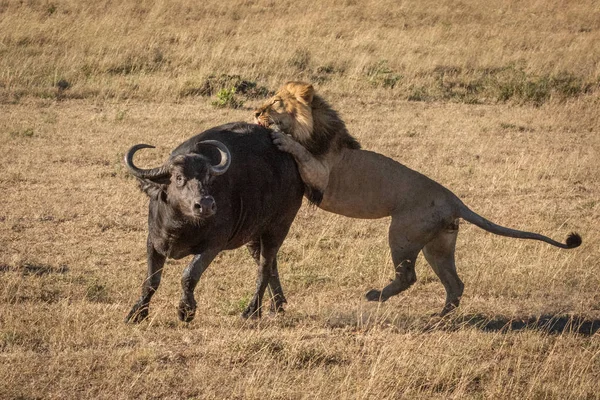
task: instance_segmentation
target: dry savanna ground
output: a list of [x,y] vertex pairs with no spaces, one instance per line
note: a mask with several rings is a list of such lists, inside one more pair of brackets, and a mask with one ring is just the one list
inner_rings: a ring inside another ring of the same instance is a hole
[[[596,1],[353,1],[152,1],[0,0],[0,398],[173,398],[242,398],[571,399],[600,399],[600,233],[600,4]],[[458,271],[467,286],[460,309],[444,318],[437,317],[445,297],[443,286],[421,256],[417,264],[418,283],[383,305],[364,301],[366,291],[384,286],[393,273],[387,242],[387,220],[354,220],[303,206],[279,255],[280,273],[289,302],[285,315],[244,322],[239,316],[253,292],[256,270],[245,249],[223,253],[215,260],[196,288],[200,311],[189,325],[178,321],[175,310],[180,293],[179,278],[187,260],[169,261],[146,322],[127,326],[122,320],[137,297],[144,277],[147,200],[121,163],[125,150],[135,143],[153,143],[158,149],[141,153],[138,163],[149,167],[163,162],[172,148],[195,133],[222,123],[251,119],[251,109],[289,78],[310,81],[336,107],[364,148],[384,153],[446,185],[480,214],[506,226],[539,232],[562,241],[570,231],[579,231],[585,243],[576,250],[560,250],[544,243],[497,237],[464,222],[457,246]]]

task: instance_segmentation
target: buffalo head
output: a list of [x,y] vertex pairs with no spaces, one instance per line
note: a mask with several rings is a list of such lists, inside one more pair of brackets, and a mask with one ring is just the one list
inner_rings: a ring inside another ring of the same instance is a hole
[[158,198],[168,203],[176,210],[187,217],[195,219],[210,217],[216,213],[217,206],[213,197],[209,192],[209,185],[214,177],[225,173],[231,164],[231,156],[229,151],[223,143],[213,140],[208,140],[198,143],[198,147],[202,145],[214,146],[220,152],[220,161],[217,165],[212,164],[209,157],[198,153],[191,153],[175,156],[162,166],[150,169],[142,169],[133,165],[133,156],[139,150],[145,148],[154,148],[154,146],[143,144],[134,145],[125,155],[125,163],[131,174],[140,180],[141,189],[151,197]]

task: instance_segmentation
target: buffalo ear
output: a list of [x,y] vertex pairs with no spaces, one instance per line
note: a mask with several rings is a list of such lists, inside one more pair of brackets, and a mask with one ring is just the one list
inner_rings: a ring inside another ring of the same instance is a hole
[[165,182],[159,182],[146,179],[137,178],[139,184],[140,190],[147,194],[151,198],[157,199],[161,198],[161,199],[165,200],[166,196],[166,189],[169,181]]
[[307,105],[311,105],[314,95],[314,89],[312,85],[307,83],[299,82],[288,82],[287,87],[288,91],[294,95],[297,100]]

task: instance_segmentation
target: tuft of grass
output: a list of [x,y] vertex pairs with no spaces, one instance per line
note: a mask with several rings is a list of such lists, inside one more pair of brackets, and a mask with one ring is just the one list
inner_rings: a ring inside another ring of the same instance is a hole
[[229,89],[222,89],[217,92],[216,96],[216,100],[212,101],[212,105],[218,108],[231,108],[235,109],[243,107],[244,101],[239,99],[236,95],[236,88],[231,88]]
[[388,60],[381,60],[370,65],[365,68],[365,75],[368,82],[372,85],[376,87],[382,87],[388,89],[393,89],[396,85],[402,78],[402,76],[398,74],[388,66]]
[[89,282],[85,292],[85,299],[90,302],[95,303],[110,303],[111,299],[109,289],[102,283],[96,280],[97,281]]
[[308,71],[311,63],[311,52],[307,49],[303,48],[295,51],[289,59],[288,64],[300,72],[303,71]]
[[509,123],[502,122],[501,121],[500,126],[503,130],[515,131],[522,132],[533,132],[536,130],[534,129],[526,126]]
[[10,135],[11,138],[23,138],[27,139],[32,138],[35,136],[33,128],[26,128],[24,129],[11,131],[9,135]]
[[[226,303],[226,307],[224,309],[224,313],[229,316],[234,315],[239,316],[247,307],[253,295],[247,293],[237,300],[233,300]],[[266,300],[265,303],[266,305]]]
[[[254,81],[242,78],[240,75],[234,75],[222,74],[218,76],[211,75],[199,82],[191,81],[186,82],[183,87],[179,92],[179,97],[200,96],[211,96],[219,93],[223,91],[229,91],[234,90],[235,94],[242,95],[249,99],[266,98],[274,93],[270,90]],[[222,95],[227,97],[227,94]]]

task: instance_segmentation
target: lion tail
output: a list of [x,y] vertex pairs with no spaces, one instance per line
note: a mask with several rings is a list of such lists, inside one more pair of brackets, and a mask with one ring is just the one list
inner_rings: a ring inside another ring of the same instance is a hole
[[487,231],[495,234],[514,238],[531,239],[543,241],[557,247],[565,249],[570,249],[575,248],[581,245],[582,239],[580,235],[574,232],[568,235],[565,243],[558,242],[546,236],[537,233],[517,230],[498,225],[488,220],[474,212],[462,203],[459,208],[459,214],[461,218]]

